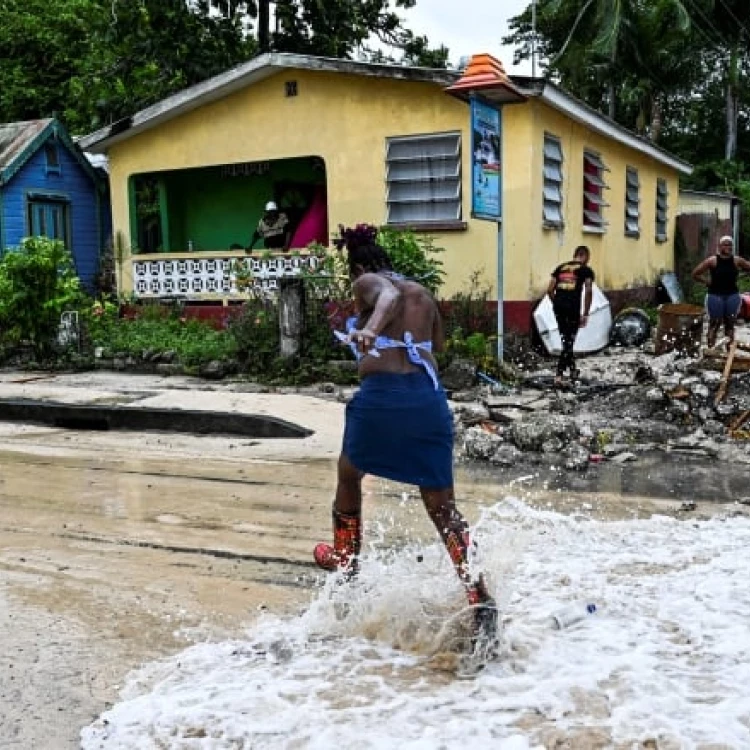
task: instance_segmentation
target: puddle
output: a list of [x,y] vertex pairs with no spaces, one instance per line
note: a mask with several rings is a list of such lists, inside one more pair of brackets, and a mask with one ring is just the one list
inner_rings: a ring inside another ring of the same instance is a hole
[[[583,480],[559,471],[542,476],[524,467],[498,473],[459,468],[457,496],[468,518],[477,525],[480,550],[502,608],[505,624],[502,657],[470,682],[457,679],[458,651],[465,637],[463,596],[414,490],[368,477],[364,482],[366,560],[355,592],[324,582],[310,561],[313,543],[329,537],[335,461],[326,459],[291,462],[280,446],[273,461],[228,451],[233,442],[195,437],[176,448],[150,438],[77,434],[61,449],[60,434],[49,431],[33,446],[7,444],[0,454],[0,588],[0,639],[6,659],[0,670],[0,725],[17,727],[18,749],[55,750],[79,748],[82,726],[84,748],[320,748],[332,746],[435,748],[470,741],[507,750],[542,747],[628,748],[654,738],[659,747],[699,748],[713,741],[728,748],[750,747],[750,717],[740,686],[749,684],[750,647],[747,641],[750,521],[708,502],[686,521],[658,514],[676,511],[675,496],[648,498],[584,482],[585,490],[563,490],[548,483]],[[598,604],[597,614],[562,632],[548,627],[553,610],[580,599]],[[674,462],[666,470],[678,474],[684,465]]]
[[624,465],[607,462],[592,465],[584,472],[574,472],[559,468],[524,465],[501,469],[489,467],[485,464],[462,465],[458,474],[470,479],[486,481],[498,480],[506,485],[516,483],[529,488],[540,488],[559,493],[584,495],[594,493],[618,494],[623,496],[680,501],[695,501],[729,503],[750,495],[747,480],[749,466],[740,464],[721,463],[702,457],[691,457],[672,452],[655,451],[638,455],[637,461]]
[[[604,522],[533,509],[510,499],[485,511],[476,534],[502,610],[504,626],[501,656],[469,682],[457,678],[455,653],[463,635],[460,619],[463,599],[441,548],[436,544],[412,548],[405,554],[369,547],[359,581],[349,588],[330,581],[299,617],[266,617],[239,639],[201,644],[130,674],[118,704],[81,732],[83,750],[129,750],[134,747],[289,748],[434,748],[468,743],[505,750],[557,747],[593,748],[676,747],[687,749],[705,747],[743,748],[750,746],[750,704],[745,697],[750,678],[749,590],[750,562],[737,552],[750,546],[750,519],[714,519],[691,524],[673,518]],[[596,602],[597,612],[561,632],[550,627],[551,613],[573,602]]]

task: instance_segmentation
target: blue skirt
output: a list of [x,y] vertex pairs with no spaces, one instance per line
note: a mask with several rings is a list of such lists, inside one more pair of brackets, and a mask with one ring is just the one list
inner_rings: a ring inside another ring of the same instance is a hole
[[365,473],[430,489],[444,489],[453,486],[453,420],[443,388],[436,390],[429,376],[422,371],[407,374],[375,373],[364,378],[358,391],[347,406],[343,446],[343,453],[356,468]]

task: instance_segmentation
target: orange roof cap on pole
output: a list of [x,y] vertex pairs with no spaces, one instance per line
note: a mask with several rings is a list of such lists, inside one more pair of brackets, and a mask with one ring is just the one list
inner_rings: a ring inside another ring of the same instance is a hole
[[491,100],[501,103],[505,103],[525,101],[526,97],[516,88],[505,71],[502,62],[489,53],[474,54],[468,65],[457,82],[446,88],[446,92],[460,98],[466,98],[473,93],[479,93]]

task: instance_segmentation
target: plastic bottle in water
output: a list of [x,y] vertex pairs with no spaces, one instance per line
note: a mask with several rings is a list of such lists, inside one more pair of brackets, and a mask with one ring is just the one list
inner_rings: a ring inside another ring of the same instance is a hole
[[583,620],[588,616],[596,612],[597,608],[595,604],[583,602],[579,602],[570,605],[558,611],[552,615],[553,626],[557,629],[563,629]]

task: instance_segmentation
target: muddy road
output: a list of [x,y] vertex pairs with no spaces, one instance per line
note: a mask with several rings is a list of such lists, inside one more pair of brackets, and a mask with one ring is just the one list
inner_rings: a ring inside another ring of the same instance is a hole
[[[175,653],[198,641],[239,637],[262,611],[291,616],[310,602],[322,579],[311,563],[311,549],[316,541],[328,538],[335,454],[342,407],[330,404],[328,437],[306,450],[280,442],[154,434],[77,432],[0,423],[0,644],[0,747],[16,750],[62,750],[79,747],[79,732],[115,701],[126,674],[140,664]],[[679,512],[677,499],[622,495],[616,482],[567,489],[533,473],[472,472],[459,469],[458,496],[469,520],[477,519],[482,506],[513,494],[538,507],[587,513],[605,519]],[[366,532],[385,504],[402,520],[411,537],[435,538],[416,500],[405,502],[405,488],[370,478],[366,482]],[[728,506],[744,513],[743,507],[699,503],[694,515],[705,518]],[[399,541],[398,522],[380,543],[395,546]]]

